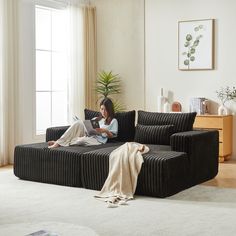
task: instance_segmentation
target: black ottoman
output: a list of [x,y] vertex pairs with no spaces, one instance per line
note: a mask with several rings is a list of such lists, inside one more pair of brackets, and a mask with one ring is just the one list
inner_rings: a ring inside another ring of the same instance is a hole
[[80,157],[82,153],[89,150],[80,149],[76,147],[65,148],[61,147],[53,149],[47,149],[47,143],[36,143],[38,144],[33,144],[16,146],[14,154],[14,174],[21,179],[54,184],[70,186],[74,186],[81,187]]
[[[139,175],[138,180],[136,191],[136,194],[152,196],[157,197],[165,197],[170,196],[180,191],[189,187],[188,172],[188,159],[186,153],[182,152],[178,152],[170,151],[170,146],[154,145],[148,145],[150,149],[149,153],[143,155],[144,159],[141,171]],[[109,156],[111,152],[116,147],[109,147],[84,153],[81,158],[82,184],[85,188],[97,190],[101,190],[102,187],[108,175],[109,165]]]
[[14,174],[21,179],[40,182],[47,183],[62,185],[67,186],[82,187],[81,176],[81,158],[83,153],[97,149],[105,147],[114,146],[118,146],[124,143],[108,143],[103,145],[93,146],[88,147],[80,146],[60,147],[52,149],[48,149],[47,142],[43,143],[40,143],[24,145],[20,145],[15,147],[14,158]]
[[83,152],[88,151],[88,149],[84,150],[84,147],[82,150],[77,147],[64,148],[62,147],[51,149],[47,148],[47,143],[36,143],[38,144],[33,144],[16,146],[14,154],[14,174],[21,179],[47,183],[63,185],[80,187],[82,186],[81,181],[80,162],[80,158]]

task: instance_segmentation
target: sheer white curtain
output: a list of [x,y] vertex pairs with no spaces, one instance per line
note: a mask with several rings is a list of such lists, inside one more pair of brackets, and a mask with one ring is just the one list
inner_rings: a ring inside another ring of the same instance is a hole
[[84,41],[83,34],[83,19],[82,10],[79,4],[75,2],[70,2],[69,8],[70,26],[70,66],[69,97],[69,117],[72,118],[75,114],[83,120],[83,110],[85,106],[85,94],[84,65],[84,58],[83,56],[84,52],[83,45]]
[[82,118],[84,117],[83,112],[84,108],[96,109],[96,94],[94,88],[96,78],[97,68],[97,61],[96,38],[96,11],[95,7],[90,6],[86,5],[81,5],[81,2],[71,1],[69,7],[70,15],[71,37],[71,41],[70,45],[71,49],[71,77],[69,89],[70,99],[70,117],[76,115]]
[[17,32],[18,28],[17,24],[18,10],[18,0],[0,0],[0,166],[6,165],[13,162],[14,147],[17,142],[18,132],[17,118],[18,108],[17,100],[18,96],[18,49],[17,45],[18,41],[18,34]]

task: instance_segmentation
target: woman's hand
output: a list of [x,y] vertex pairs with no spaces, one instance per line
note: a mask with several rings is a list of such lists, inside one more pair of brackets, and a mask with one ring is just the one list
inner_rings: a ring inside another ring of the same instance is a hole
[[95,130],[99,133],[107,133],[108,130],[103,128],[96,128]]
[[97,128],[95,129],[98,133],[103,134],[101,133],[106,133],[109,138],[112,138],[113,136],[113,134],[108,130],[104,128]]

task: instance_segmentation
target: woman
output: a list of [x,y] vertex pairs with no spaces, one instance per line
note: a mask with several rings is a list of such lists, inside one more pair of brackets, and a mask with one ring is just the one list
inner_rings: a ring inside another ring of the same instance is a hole
[[83,123],[80,119],[73,124],[71,126],[57,141],[50,141],[48,142],[49,146],[49,148],[53,148],[61,146],[80,145],[88,146],[95,145],[105,144],[107,142],[108,138],[112,138],[117,136],[118,130],[118,123],[116,119],[114,117],[114,110],[112,101],[108,98],[105,98],[101,101],[100,106],[100,110],[101,116],[95,118],[99,123],[100,128],[96,128],[97,135],[87,136]]

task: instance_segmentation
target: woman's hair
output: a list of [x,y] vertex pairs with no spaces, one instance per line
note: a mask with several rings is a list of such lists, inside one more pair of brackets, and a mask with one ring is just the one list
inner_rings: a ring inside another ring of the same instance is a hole
[[112,120],[114,117],[114,108],[112,100],[108,98],[104,98],[100,103],[100,108],[103,104],[104,105],[106,110],[108,114],[108,116],[105,121],[105,124],[108,125],[109,125]]

